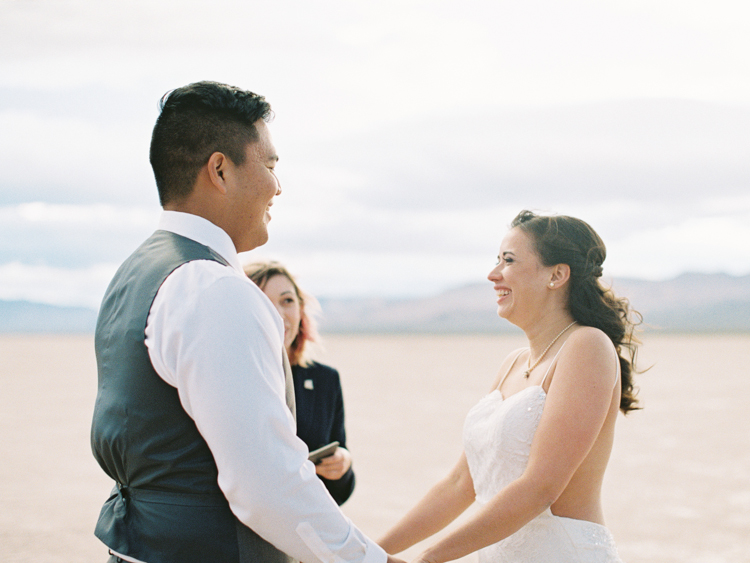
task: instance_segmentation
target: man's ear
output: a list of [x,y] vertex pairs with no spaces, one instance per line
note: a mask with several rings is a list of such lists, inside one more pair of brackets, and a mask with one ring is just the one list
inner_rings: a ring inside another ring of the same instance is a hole
[[570,277],[570,269],[569,265],[565,264],[558,264],[554,266],[552,272],[552,276],[550,282],[554,284],[555,287],[559,287],[568,281]]
[[213,152],[208,160],[207,167],[208,178],[218,191],[224,195],[227,193],[227,176],[230,160],[222,152]]

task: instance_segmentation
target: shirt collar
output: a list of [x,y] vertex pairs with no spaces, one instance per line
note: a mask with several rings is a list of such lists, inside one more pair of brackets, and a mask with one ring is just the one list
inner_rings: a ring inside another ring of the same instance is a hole
[[233,242],[227,233],[221,228],[202,217],[188,213],[163,210],[158,225],[158,229],[168,231],[193,240],[211,248],[223,257],[237,272],[244,273]]

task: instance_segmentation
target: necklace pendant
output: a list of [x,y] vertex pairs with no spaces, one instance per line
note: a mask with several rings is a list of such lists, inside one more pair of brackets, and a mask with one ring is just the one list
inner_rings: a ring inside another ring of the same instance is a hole
[[528,378],[530,374],[530,370],[526,370],[525,372],[524,370],[523,376],[524,378],[529,379]]

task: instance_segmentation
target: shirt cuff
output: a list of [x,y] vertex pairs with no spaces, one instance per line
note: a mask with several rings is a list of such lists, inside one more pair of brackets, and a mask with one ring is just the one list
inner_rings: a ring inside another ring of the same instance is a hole
[[373,541],[368,538],[366,540],[366,551],[365,556],[362,563],[386,563],[388,557],[385,551],[377,544]]
[[[299,536],[316,558],[320,561],[326,563],[346,563],[349,559],[344,559],[340,555],[333,553],[308,522],[303,522],[298,525],[296,531]],[[350,536],[351,540],[352,534],[357,537],[358,541],[361,541],[360,546],[364,543],[364,556],[362,559],[356,558],[359,563],[387,563],[387,554],[380,546],[360,532],[356,528],[352,528]]]

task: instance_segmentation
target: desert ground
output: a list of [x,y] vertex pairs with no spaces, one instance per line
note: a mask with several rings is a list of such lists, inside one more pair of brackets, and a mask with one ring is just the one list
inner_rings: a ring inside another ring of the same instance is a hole
[[[652,367],[637,378],[644,410],[619,418],[616,441],[605,482],[604,499],[605,516],[625,563],[750,563],[750,335],[644,335],[639,364]],[[320,359],[340,370],[345,396],[348,438],[357,477],[357,489],[342,509],[368,534],[377,538],[450,468],[460,454],[463,419],[470,407],[487,392],[501,359],[524,342],[517,335],[386,335],[328,335]],[[0,335],[0,560],[9,563],[48,563],[105,562],[105,547],[92,535],[96,518],[112,484],[90,455],[89,428],[96,390],[96,372],[92,335]],[[407,559],[420,551],[418,545],[404,554]],[[475,562],[473,554],[461,561]]]

